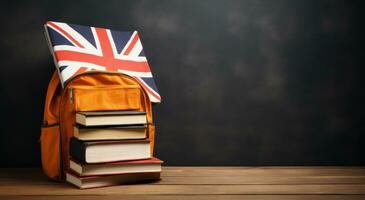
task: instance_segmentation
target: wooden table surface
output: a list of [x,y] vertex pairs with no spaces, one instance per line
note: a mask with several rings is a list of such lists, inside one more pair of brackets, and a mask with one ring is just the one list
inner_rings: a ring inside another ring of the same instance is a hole
[[129,200],[150,199],[205,199],[209,200],[224,199],[255,199],[286,200],[290,199],[301,200],[328,199],[346,199],[350,200],[365,199],[365,167],[164,167],[161,181],[150,184],[125,185],[102,188],[81,190],[65,183],[55,182],[49,181],[42,173],[40,169],[5,169],[7,168],[0,169],[0,199],[56,199],[83,200],[106,199],[110,200],[119,199]]

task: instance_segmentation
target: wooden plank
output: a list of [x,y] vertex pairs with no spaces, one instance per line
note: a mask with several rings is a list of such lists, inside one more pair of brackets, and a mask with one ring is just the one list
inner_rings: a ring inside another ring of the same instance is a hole
[[[191,176],[246,176],[253,175],[282,176],[286,175],[287,176],[365,176],[365,167],[294,167],[290,168],[286,167],[163,167],[162,175],[166,177],[169,176],[182,176],[186,177]],[[41,169],[37,168],[18,169],[6,168],[0,168],[0,178],[12,176],[16,176],[21,173],[26,177],[35,177],[35,175],[41,173]]]
[[170,199],[179,200],[228,200],[226,199],[235,200],[239,200],[243,199],[248,200],[361,200],[365,199],[365,195],[115,195],[111,196],[0,196],[0,199],[13,200],[50,200],[48,199],[57,200],[71,199],[74,200],[113,200],[117,199],[130,200],[172,200]]
[[209,195],[213,194],[217,195],[262,194],[361,194],[361,195],[365,194],[365,184],[360,184],[346,185],[342,184],[334,185],[193,185],[195,186],[187,185],[149,185],[145,184],[137,185],[125,185],[93,189],[81,190],[75,189],[75,188],[65,184],[55,184],[51,185],[29,185],[26,187],[12,186],[0,185],[0,194],[5,195],[62,195],[66,194],[71,195],[122,195],[120,194],[129,195],[141,194],[146,195]]
[[304,185],[313,184],[317,185],[322,184],[365,184],[365,176],[309,176],[283,176],[279,177],[265,176],[238,176],[234,177],[220,176],[214,176],[205,177],[207,176],[199,177],[200,176],[189,177],[175,176],[177,177],[168,176],[166,177],[162,176],[162,180],[154,184],[163,185],[172,185],[177,184],[194,185],[198,184],[211,185],[225,185],[229,184],[250,185],[268,184],[273,185],[289,185],[287,184],[296,185]]
[[[178,176],[175,177],[169,176],[166,177],[162,176],[162,180],[150,184],[165,185],[230,185],[234,184],[243,185],[257,185],[261,184],[280,185],[286,185],[291,184],[291,185],[328,184],[365,184],[365,176],[283,176],[279,177],[267,176],[238,176],[234,177],[230,176],[201,176],[203,177],[195,176],[188,177]],[[19,177],[14,177],[0,178],[0,185],[15,185],[25,187],[28,185],[44,185],[55,184],[51,181],[39,174],[38,176],[34,176],[34,179],[23,179],[20,174]]]
[[[322,175],[318,176],[313,175],[293,174],[285,174],[278,176],[265,173],[260,174],[256,174],[229,176],[225,176],[224,173],[213,173],[209,176],[205,176],[203,171],[193,176],[184,176],[179,172],[176,176],[166,175],[166,173],[162,173],[162,181],[153,184],[167,185],[176,184],[249,184],[361,184],[365,183],[365,176],[353,174],[350,176],[335,175],[327,176]],[[54,182],[50,181],[41,171],[40,169],[4,169],[0,171],[0,185],[21,185],[26,186],[27,184],[38,185],[44,185],[53,184]],[[163,172],[171,170],[169,168],[165,168]],[[199,174],[203,174],[203,176],[198,176]]]
[[267,199],[338,199],[362,199],[365,194],[365,182],[364,167],[294,167],[292,168],[284,167],[176,167],[164,167],[162,175],[163,180],[152,184],[129,185],[83,190],[79,190],[71,186],[64,183],[50,182],[42,173],[40,169],[0,169],[0,199],[10,199],[7,197],[22,199],[30,197],[38,197],[61,196],[66,195],[76,200],[87,196],[87,199],[93,199],[92,196],[115,199],[115,195],[120,198],[124,197],[136,199],[155,199],[153,197],[175,199],[207,199],[206,195],[211,199],[241,198],[256,199],[262,199],[268,197]]
[[300,176],[306,176],[310,175],[317,176],[344,176],[361,175],[365,175],[365,167],[314,167],[310,168],[306,167],[295,167],[291,168],[275,167],[165,167],[163,171],[163,175],[166,176],[215,176],[219,174],[223,176],[239,176],[256,175],[279,176],[287,175]]

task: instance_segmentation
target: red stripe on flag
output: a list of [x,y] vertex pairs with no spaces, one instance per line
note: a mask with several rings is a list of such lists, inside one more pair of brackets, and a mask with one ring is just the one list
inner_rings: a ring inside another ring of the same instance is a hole
[[153,96],[159,101],[161,100],[161,97],[155,94],[153,90],[152,92],[147,86],[146,88],[145,83],[142,82],[138,77],[134,77],[136,81],[140,83],[140,84],[149,94]]
[[108,37],[106,29],[100,28],[95,28],[96,33],[101,47],[102,53],[104,57],[114,57],[112,46],[111,46],[109,37]]
[[73,76],[77,75],[78,74],[80,74],[86,71],[88,69],[85,67],[81,67],[77,70],[79,71],[76,71],[76,73],[75,72]]
[[124,53],[124,55],[129,55],[129,54],[132,50],[137,42],[139,38],[137,32],[134,36],[134,37],[128,47]]
[[100,56],[89,54],[72,51],[64,50],[58,50],[60,51],[55,51],[55,54],[57,58],[58,62],[63,61],[70,61],[83,62],[90,63],[106,67],[107,69],[108,70],[113,71],[117,71],[118,69],[139,72],[150,72],[149,64],[145,61],[141,61],[141,62],[125,60],[116,59],[113,57],[108,57]]
[[75,39],[69,34],[61,28],[52,22],[47,22],[47,24],[51,26],[53,28],[59,31],[63,34],[76,45],[79,47],[84,48],[84,46],[82,45]]

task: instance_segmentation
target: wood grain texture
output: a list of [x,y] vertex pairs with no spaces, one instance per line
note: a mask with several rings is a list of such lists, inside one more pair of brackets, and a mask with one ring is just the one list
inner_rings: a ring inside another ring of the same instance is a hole
[[365,167],[164,167],[161,181],[148,184],[125,185],[103,188],[80,190],[70,185],[60,182],[49,181],[42,173],[40,169],[0,169],[0,199],[50,199],[59,199],[72,198],[73,200],[84,199],[163,199],[207,199],[211,200],[220,199],[281,199],[285,200],[290,199],[296,200],[317,199],[365,199]]
[[79,200],[114,200],[118,199],[129,200],[192,200],[243,200],[241,199],[248,200],[365,200],[365,195],[123,195],[101,196],[73,196],[65,195],[63,196],[1,196],[0,199],[13,200],[24,200],[22,199],[31,200],[62,200],[66,199]]

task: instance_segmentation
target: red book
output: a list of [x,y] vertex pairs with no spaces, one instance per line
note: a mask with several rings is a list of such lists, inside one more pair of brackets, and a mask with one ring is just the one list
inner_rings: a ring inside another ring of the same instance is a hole
[[153,181],[160,180],[160,172],[137,173],[129,173],[113,175],[93,176],[81,177],[76,174],[70,170],[66,172],[66,181],[75,186],[81,189],[92,188],[111,186],[115,185],[130,184],[149,182]]
[[120,174],[131,173],[138,173],[157,172],[161,172],[161,164],[164,162],[157,158],[153,157],[149,159],[118,162],[95,164],[84,164],[77,161],[73,159],[70,160],[70,169],[76,174],[81,177],[85,176],[104,175]]

